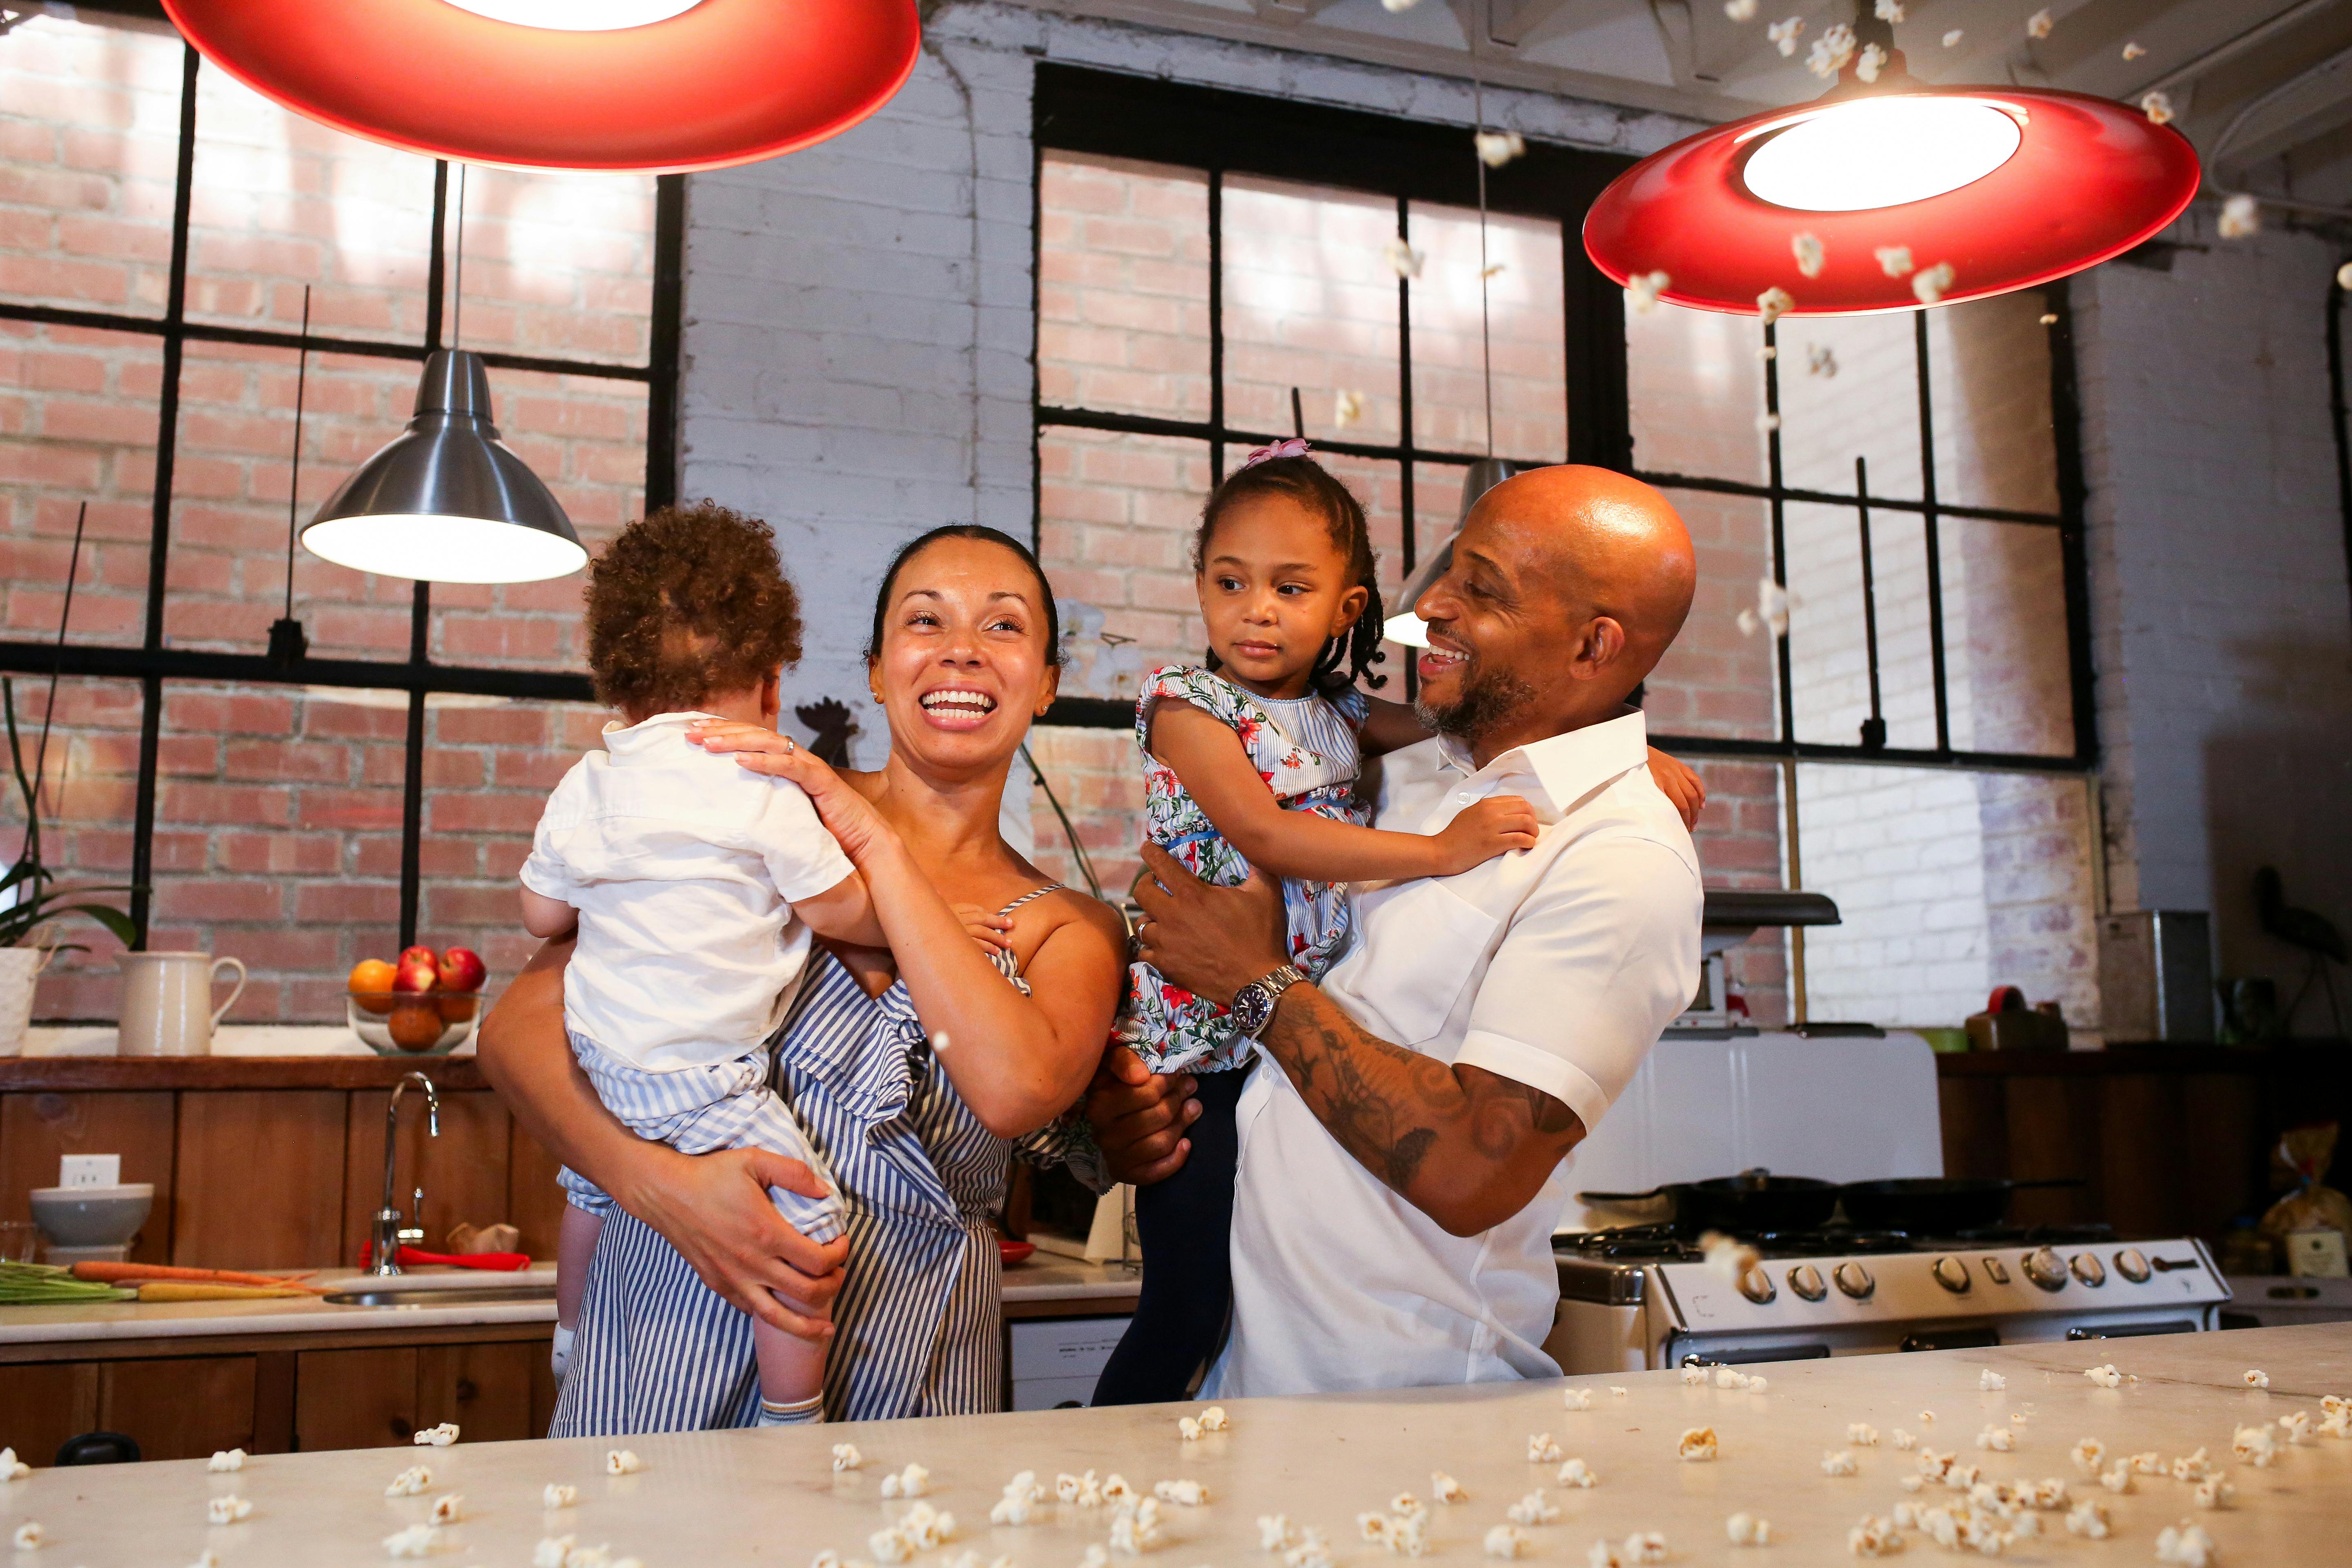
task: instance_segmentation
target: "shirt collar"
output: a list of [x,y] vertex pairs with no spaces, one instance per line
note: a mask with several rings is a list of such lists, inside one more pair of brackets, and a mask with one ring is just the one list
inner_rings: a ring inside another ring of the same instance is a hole
[[630,726],[615,719],[604,724],[602,733],[607,752],[616,758],[645,752],[693,722],[715,719],[715,715],[695,710],[658,713]]
[[1557,820],[1591,790],[1644,763],[1648,754],[1644,716],[1638,710],[1618,718],[1579,728],[1523,745],[1500,754],[1483,769],[1474,768],[1468,749],[1453,737],[1441,735],[1437,739],[1440,765],[1478,785],[1516,777],[1545,822]]

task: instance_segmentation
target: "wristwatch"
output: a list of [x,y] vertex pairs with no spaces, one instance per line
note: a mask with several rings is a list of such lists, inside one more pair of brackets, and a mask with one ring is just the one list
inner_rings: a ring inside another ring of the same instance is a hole
[[1279,998],[1292,985],[1305,981],[1307,977],[1295,966],[1286,963],[1263,977],[1241,987],[1235,994],[1228,1010],[1243,1035],[1255,1040],[1271,1020]]

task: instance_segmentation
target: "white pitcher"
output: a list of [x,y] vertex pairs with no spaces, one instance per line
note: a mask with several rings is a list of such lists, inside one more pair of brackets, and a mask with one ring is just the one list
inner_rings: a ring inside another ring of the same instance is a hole
[[[237,958],[191,952],[142,952],[122,953],[118,960],[124,975],[119,1029],[120,1053],[126,1056],[208,1056],[214,1029],[241,994],[246,983],[246,966]],[[210,1003],[217,972],[225,966],[235,970],[236,983],[227,1000],[215,1009]]]

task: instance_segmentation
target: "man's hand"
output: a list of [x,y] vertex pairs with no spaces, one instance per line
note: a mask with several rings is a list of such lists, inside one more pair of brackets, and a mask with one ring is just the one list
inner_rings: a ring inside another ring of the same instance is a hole
[[1153,1075],[1135,1052],[1124,1045],[1114,1045],[1105,1055],[1086,1097],[1085,1110],[1111,1177],[1119,1182],[1144,1186],[1164,1179],[1181,1167],[1192,1147],[1182,1131],[1202,1112],[1199,1101],[1191,1098],[1196,1086],[1191,1074]]
[[831,1191],[804,1163],[767,1151],[744,1148],[694,1156],[676,1155],[661,1163],[659,1181],[637,1183],[622,1205],[667,1239],[711,1289],[740,1310],[786,1333],[816,1342],[834,1333],[833,1323],[806,1314],[832,1300],[841,1288],[847,1239],[818,1245],[793,1229],[774,1208],[766,1189],[775,1186],[817,1198]]
[[1150,878],[1139,881],[1135,895],[1146,916],[1137,931],[1138,955],[1172,984],[1221,1006],[1229,1005],[1235,992],[1287,963],[1286,926],[1279,884],[1254,870],[1247,881],[1236,888],[1217,888],[1202,881],[1160,846],[1145,843],[1139,852]]

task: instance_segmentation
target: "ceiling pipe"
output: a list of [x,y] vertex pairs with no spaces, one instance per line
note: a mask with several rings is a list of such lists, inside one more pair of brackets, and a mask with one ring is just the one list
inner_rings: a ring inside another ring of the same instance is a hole
[[2250,28],[2124,96],[2134,102],[2151,90],[2168,90],[2239,56],[2286,30],[2306,17],[2335,5],[2338,0],[2302,0],[2299,4]]

